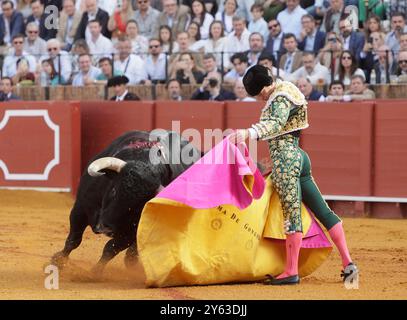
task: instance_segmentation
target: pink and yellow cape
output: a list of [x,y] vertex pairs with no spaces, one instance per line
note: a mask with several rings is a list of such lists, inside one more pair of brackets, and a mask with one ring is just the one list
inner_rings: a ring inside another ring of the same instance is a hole
[[[264,179],[250,157],[245,145],[237,147],[225,139],[198,161],[163,190],[144,207],[138,229],[137,238],[139,257],[146,274],[146,285],[162,287],[166,286],[215,284],[231,282],[246,282],[264,279],[266,274],[277,275],[283,271],[285,262],[285,239],[282,210],[277,193],[273,191],[270,178]],[[301,277],[308,275],[317,269],[330,254],[332,247],[321,228],[303,204],[302,213],[304,237],[299,262],[299,272]]]

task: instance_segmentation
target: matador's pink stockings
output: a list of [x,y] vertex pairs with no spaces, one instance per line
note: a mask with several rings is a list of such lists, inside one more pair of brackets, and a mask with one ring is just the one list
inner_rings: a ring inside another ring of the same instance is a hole
[[299,232],[293,233],[295,234],[287,235],[286,244],[286,263],[284,272],[275,278],[279,279],[295,275],[298,275],[298,262],[300,249],[301,247],[303,234]]
[[352,262],[347,245],[343,228],[342,223],[343,222],[340,222],[336,224],[328,231],[332,240],[339,251],[341,256],[342,262],[344,268],[351,262]]

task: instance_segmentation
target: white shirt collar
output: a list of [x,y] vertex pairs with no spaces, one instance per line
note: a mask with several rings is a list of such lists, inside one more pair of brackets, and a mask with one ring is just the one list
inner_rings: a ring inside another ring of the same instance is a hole
[[314,32],[310,35],[307,37],[311,38],[315,38],[316,37],[317,29],[314,29]]
[[116,96],[116,101],[123,101],[125,97],[128,93],[128,90],[126,90],[121,96],[117,97]]

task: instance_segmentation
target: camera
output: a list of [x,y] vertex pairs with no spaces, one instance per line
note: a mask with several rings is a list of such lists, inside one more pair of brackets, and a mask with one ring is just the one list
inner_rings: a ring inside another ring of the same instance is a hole
[[217,86],[218,84],[218,80],[215,78],[210,78],[209,81],[209,86],[213,88]]

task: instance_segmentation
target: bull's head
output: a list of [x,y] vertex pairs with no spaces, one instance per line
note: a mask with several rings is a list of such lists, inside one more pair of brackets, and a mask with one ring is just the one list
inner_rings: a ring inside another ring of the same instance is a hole
[[120,159],[111,157],[97,159],[88,166],[88,174],[94,177],[99,177],[103,176],[107,177],[106,183],[108,183],[102,202],[98,224],[100,231],[109,235],[119,232],[126,228],[135,228],[138,222],[142,210],[146,202],[155,196],[162,188],[160,175],[151,163],[140,161],[124,161]]

